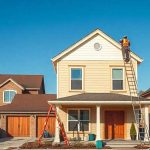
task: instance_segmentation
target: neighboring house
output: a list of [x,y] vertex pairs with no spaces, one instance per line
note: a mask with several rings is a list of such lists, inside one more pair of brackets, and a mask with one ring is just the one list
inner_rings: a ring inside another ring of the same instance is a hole
[[150,99],[150,88],[144,92],[141,93],[140,96],[145,98]]
[[6,104],[11,103],[12,100],[16,93],[17,94],[43,94],[45,93],[44,80],[42,75],[14,75],[0,74],[0,105],[2,105]]
[[[56,94],[45,94],[44,79],[45,78],[41,75],[0,75],[0,126],[1,130],[0,133],[0,137],[10,136],[21,137],[35,137],[39,136],[39,135],[42,130],[45,119],[48,109],[49,105],[48,105],[47,101],[56,98]],[[54,136],[55,126],[55,117],[53,113],[52,113],[49,120],[47,130],[49,130],[50,134]]]
[[[54,104],[57,106],[57,110],[60,116],[66,130],[66,132],[69,138],[80,137],[82,138],[88,134],[91,133],[95,134],[97,140],[102,139],[130,139],[130,133],[131,123],[135,120],[134,118],[129,91],[124,65],[122,54],[121,45],[117,42],[101,31],[97,29],[73,45],[62,52],[52,59],[53,64],[57,75],[57,99],[53,101],[49,101],[49,104]],[[131,57],[136,75],[136,78],[138,70],[138,66],[143,60],[139,56],[132,52],[131,53]],[[146,123],[149,124],[148,119],[148,106],[150,103],[148,100],[143,98],[142,103],[143,110],[145,111],[146,115],[145,114]],[[59,131],[57,127],[59,123],[56,123],[56,129],[55,142],[59,142]],[[135,101],[139,98],[134,97]]]

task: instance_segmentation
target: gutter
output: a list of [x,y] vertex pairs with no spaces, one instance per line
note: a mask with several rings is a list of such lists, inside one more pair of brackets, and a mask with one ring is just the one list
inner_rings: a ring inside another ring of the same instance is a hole
[[[117,105],[115,104],[119,105],[123,105],[121,104],[128,105],[132,105],[132,101],[48,101],[48,104],[64,105],[71,105],[69,104],[74,105],[90,105],[88,104],[93,105],[102,105],[100,104],[107,105],[111,105],[109,104],[113,105]],[[140,103],[143,104],[150,104],[150,101],[140,101]],[[138,105],[139,101],[138,101],[136,101]]]

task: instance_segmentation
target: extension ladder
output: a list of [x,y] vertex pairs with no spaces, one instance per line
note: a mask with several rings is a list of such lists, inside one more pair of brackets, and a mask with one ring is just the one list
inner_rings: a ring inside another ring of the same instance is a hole
[[[130,62],[125,62],[124,60],[124,64],[126,75],[127,80],[129,88],[131,100],[132,102],[132,106],[135,119],[136,125],[137,128],[139,133],[138,136],[139,139],[141,143],[141,145],[144,145],[145,144],[144,140],[149,142],[150,141],[149,134],[149,130],[145,122],[145,113],[142,107],[140,97],[138,94],[138,86],[136,78],[136,76],[132,60],[131,61],[131,57],[129,61]],[[138,101],[137,101],[135,97],[138,97]]]
[[39,137],[38,142],[40,144],[41,144],[41,140],[43,136],[43,134],[46,128],[51,111],[52,113],[53,111],[56,117],[56,121],[58,122],[59,127],[61,131],[62,137],[63,135],[64,143],[67,145],[69,145],[69,141],[66,134],[63,124],[60,119],[59,115],[57,113],[56,107],[51,104],[50,105],[46,118],[43,129]]

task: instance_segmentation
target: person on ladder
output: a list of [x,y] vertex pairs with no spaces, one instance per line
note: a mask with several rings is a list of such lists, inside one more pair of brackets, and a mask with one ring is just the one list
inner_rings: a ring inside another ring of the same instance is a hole
[[122,44],[123,57],[126,62],[129,62],[130,58],[130,42],[127,37],[128,36],[124,36],[122,40],[120,40],[121,46]]

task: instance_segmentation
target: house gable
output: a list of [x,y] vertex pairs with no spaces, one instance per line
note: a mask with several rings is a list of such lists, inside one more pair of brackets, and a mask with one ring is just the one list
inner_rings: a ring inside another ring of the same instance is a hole
[[12,82],[13,83],[21,89],[24,90],[24,87],[23,86],[19,84],[15,81],[12,79],[10,78],[8,79],[2,83],[0,84],[0,88],[4,85],[8,83],[8,82]]
[[[85,37],[67,49],[62,52],[58,55],[53,58],[52,61],[56,69],[56,65],[57,61],[62,60],[82,60],[96,60],[113,60],[117,58],[117,60],[122,60],[122,58],[121,45],[117,42],[101,31],[101,30],[98,29],[96,30]],[[93,47],[94,42],[97,42],[98,40],[101,45],[102,45],[102,49],[97,52],[93,52]],[[141,63],[143,60],[138,56],[132,52],[131,53],[131,57],[135,59],[138,63]],[[90,47],[86,48],[88,47],[86,46],[92,46]],[[92,58],[91,56],[90,54],[92,54]],[[77,57],[78,54],[78,59]],[[120,49],[120,53],[119,51]],[[98,52],[98,56],[97,54]],[[81,53],[81,57],[80,55]],[[100,54],[100,58],[99,56]],[[76,52],[77,51],[79,52]]]
[[[122,53],[120,49],[112,44],[107,40],[103,38],[103,37],[98,34],[97,35],[93,37],[89,40],[85,42],[78,47],[74,49],[71,53],[66,56],[63,56],[65,57],[61,59],[64,60],[123,60]],[[94,44],[97,44],[95,43],[99,43],[101,47],[99,50],[97,50],[94,48]]]

